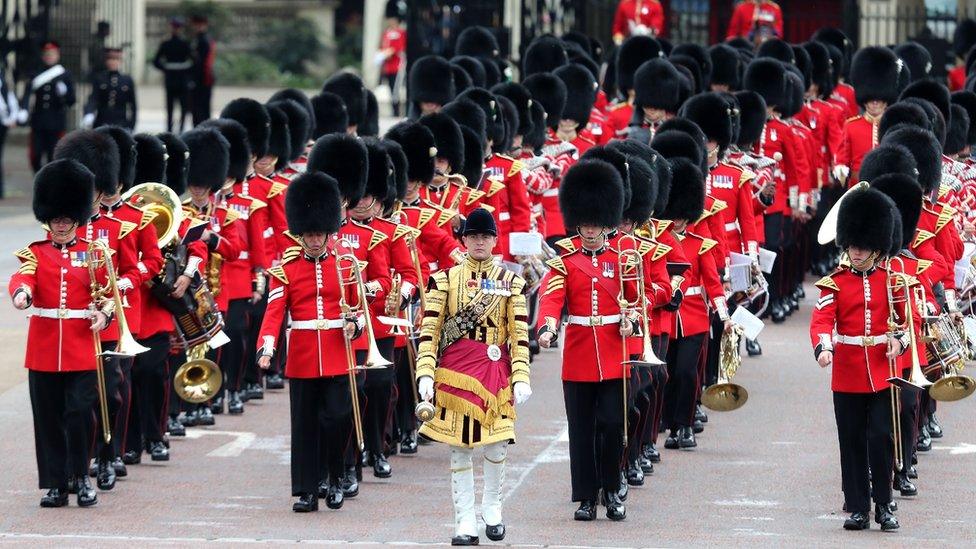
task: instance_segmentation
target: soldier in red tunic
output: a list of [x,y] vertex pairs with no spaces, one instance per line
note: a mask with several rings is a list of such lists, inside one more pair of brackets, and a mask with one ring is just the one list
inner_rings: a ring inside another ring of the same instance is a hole
[[896,530],[900,525],[890,509],[893,456],[891,387],[887,378],[898,374],[898,357],[908,348],[909,334],[891,331],[889,326],[888,271],[882,261],[891,247],[894,220],[892,202],[878,191],[866,188],[846,197],[840,208],[837,224],[837,243],[849,256],[850,266],[840,268],[817,283],[820,295],[811,319],[810,335],[815,357],[821,368],[833,367],[831,385],[839,440],[845,508],[852,515],[843,523],[846,530],[862,530],[870,527],[870,500],[875,502],[875,520],[883,530]]
[[757,44],[771,38],[783,38],[783,16],[779,5],[771,0],[744,0],[735,7],[728,27],[726,40],[731,40],[740,37],[746,38]]
[[563,308],[568,308],[562,379],[569,430],[572,488],[572,500],[581,503],[574,516],[575,520],[595,520],[598,493],[602,492],[608,519],[624,520],[626,509],[619,495],[624,444],[624,382],[629,379],[629,367],[623,362],[628,356],[625,340],[637,332],[639,313],[621,310],[619,298],[635,299],[637,291],[636,285],[620,281],[618,265],[621,261],[618,250],[608,245],[606,235],[620,224],[624,198],[622,181],[616,169],[605,161],[593,159],[579,162],[565,175],[560,191],[560,204],[566,224],[580,233],[581,248],[549,261],[550,270],[543,283],[545,290],[540,302],[540,316],[544,322],[538,333],[540,345],[548,348],[557,337]]
[[[96,363],[92,331],[104,331],[112,316],[112,307],[104,301],[93,302],[88,261],[89,242],[76,236],[78,227],[88,222],[92,214],[94,201],[94,175],[78,161],[61,159],[48,163],[35,177],[33,207],[35,217],[50,229],[50,238],[32,244],[16,252],[21,265],[11,278],[8,288],[14,307],[21,310],[33,307],[28,335],[25,365],[27,369],[34,424],[34,433],[38,467],[39,488],[48,490],[39,503],[43,507],[67,506],[69,485],[77,489],[79,507],[97,504],[97,496],[88,478],[89,451],[95,434],[92,409],[96,401]],[[106,284],[104,268],[96,271],[99,284]]]
[[[319,484],[324,480],[327,486],[325,498],[328,508],[337,509],[343,505],[343,492],[340,485],[346,444],[350,436],[351,398],[349,368],[355,366],[344,360],[342,350],[364,328],[360,318],[341,308],[341,302],[355,304],[362,297],[343,287],[338,277],[337,255],[349,252],[338,246],[335,236],[340,224],[341,200],[337,182],[322,172],[300,175],[291,184],[286,204],[290,232],[302,242],[302,253],[288,256],[282,264],[269,270],[272,277],[267,308],[260,333],[258,365],[264,370],[270,367],[272,357],[278,348],[280,325],[290,316],[289,357],[284,371],[289,380],[291,410],[291,465],[292,495],[299,498],[292,507],[295,512],[317,511]],[[322,478],[322,455],[326,457],[327,478]]]
[[612,34],[613,41],[618,45],[622,43],[624,39],[632,35],[648,35],[652,37],[662,35],[664,31],[664,11],[660,3],[656,0],[621,0],[617,7],[613,21]]

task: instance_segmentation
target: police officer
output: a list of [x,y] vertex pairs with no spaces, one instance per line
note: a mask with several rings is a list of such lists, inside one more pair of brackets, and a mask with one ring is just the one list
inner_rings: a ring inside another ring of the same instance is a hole
[[118,48],[105,48],[105,70],[95,74],[92,80],[92,90],[85,105],[82,125],[88,127],[98,127],[108,125],[117,125],[131,130],[135,128],[136,116],[136,97],[134,80],[130,76],[119,71],[122,61],[122,50]]
[[50,161],[53,157],[54,147],[66,129],[67,119],[67,111],[76,101],[73,79],[70,72],[60,64],[60,47],[57,42],[49,41],[43,44],[41,54],[44,67],[30,78],[25,88],[21,104],[23,109],[18,114],[18,124],[28,124],[28,112],[31,131],[29,154],[32,168],[36,173],[44,163],[43,159]]

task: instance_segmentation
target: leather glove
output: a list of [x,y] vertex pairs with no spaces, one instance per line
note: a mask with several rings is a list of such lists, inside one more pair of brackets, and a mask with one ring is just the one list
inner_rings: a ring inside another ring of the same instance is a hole
[[528,400],[532,393],[531,389],[528,383],[518,381],[513,386],[513,390],[516,404],[520,405],[524,403]]
[[422,376],[418,381],[418,392],[421,399],[427,401],[433,400],[434,392],[434,381],[432,377],[428,376]]
[[683,294],[680,290],[676,290],[672,297],[671,301],[663,307],[666,311],[672,312],[677,311],[683,299]]

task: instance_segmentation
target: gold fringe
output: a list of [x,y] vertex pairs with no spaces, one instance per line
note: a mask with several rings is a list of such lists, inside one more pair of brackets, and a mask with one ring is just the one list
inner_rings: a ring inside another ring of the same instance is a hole
[[487,410],[461,397],[444,392],[436,392],[436,399],[437,405],[469,416],[489,426],[493,424],[496,418],[503,415],[514,418],[515,414],[514,408],[511,403],[512,395],[511,385],[504,386],[496,395],[491,393],[477,380],[470,376],[438,367],[435,373],[435,382],[473,393],[484,401]]

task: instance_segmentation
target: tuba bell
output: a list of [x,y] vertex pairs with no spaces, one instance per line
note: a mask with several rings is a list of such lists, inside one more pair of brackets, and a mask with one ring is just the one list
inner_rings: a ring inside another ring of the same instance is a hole
[[704,406],[715,411],[731,411],[742,407],[748,400],[748,391],[742,386],[731,381],[741,364],[741,356],[739,352],[739,342],[742,330],[739,326],[733,326],[732,330],[722,335],[720,345],[718,378],[717,382],[704,390],[701,396],[701,401]]
[[157,231],[158,247],[164,248],[176,240],[179,228],[183,219],[183,212],[179,197],[175,192],[164,184],[148,182],[134,186],[121,196],[125,201],[140,209],[156,214],[152,222]]
[[204,343],[193,347],[188,354],[188,361],[179,367],[174,377],[173,384],[173,389],[180,398],[188,403],[195,404],[206,402],[218,395],[222,384],[222,374],[216,363],[204,357],[208,346]]

